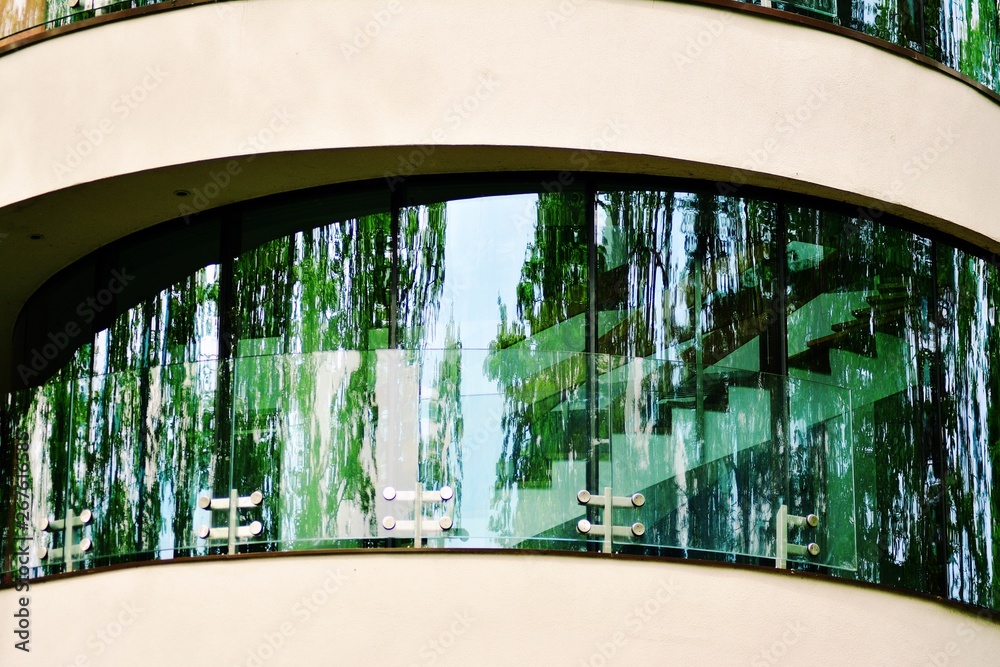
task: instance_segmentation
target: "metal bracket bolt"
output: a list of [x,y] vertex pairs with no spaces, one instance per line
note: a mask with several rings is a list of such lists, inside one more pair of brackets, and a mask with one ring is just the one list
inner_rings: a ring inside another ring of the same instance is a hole
[[73,572],[73,558],[83,555],[93,549],[93,541],[87,537],[83,537],[78,544],[73,544],[74,534],[74,529],[88,525],[93,522],[93,512],[89,509],[84,509],[78,514],[69,508],[65,519],[59,520],[42,519],[38,526],[41,531],[54,533],[60,531],[64,533],[63,547],[50,549],[43,546],[38,548],[38,555],[41,560],[52,559],[62,559],[68,572]]
[[450,530],[453,526],[453,521],[451,517],[446,515],[437,520],[423,517],[423,503],[447,502],[454,497],[454,489],[447,485],[436,491],[424,490],[423,485],[418,482],[413,491],[398,491],[392,486],[384,487],[382,494],[384,499],[388,501],[412,501],[414,505],[413,520],[398,520],[390,515],[383,518],[382,525],[385,530],[413,530],[414,548],[421,548],[424,533],[437,533]]
[[779,509],[777,516],[777,531],[775,568],[782,569],[786,568],[788,555],[801,556],[818,556],[822,549],[815,541],[804,545],[788,543],[788,527],[816,527],[820,524],[819,517],[815,514],[810,514],[803,516],[789,514],[787,505],[782,504]]
[[628,538],[633,537],[640,537],[645,534],[645,525],[638,521],[628,526],[619,526],[613,525],[612,508],[619,507],[641,508],[645,503],[645,497],[640,493],[635,493],[630,496],[614,496],[611,487],[604,487],[604,494],[595,498],[588,490],[582,490],[577,493],[577,502],[582,505],[603,508],[605,524],[595,524],[586,519],[581,519],[577,524],[577,529],[581,534],[598,536],[604,538],[602,552],[611,554],[612,548],[612,537]]
[[259,535],[263,532],[263,524],[259,521],[254,521],[246,526],[237,526],[237,510],[259,507],[263,501],[263,494],[258,490],[247,496],[239,496],[237,489],[231,489],[230,496],[226,498],[213,498],[208,495],[201,495],[198,499],[199,508],[212,511],[229,510],[228,525],[221,527],[212,527],[208,525],[202,525],[195,532],[199,538],[208,540],[223,539],[228,541],[228,555],[236,554],[236,539],[245,539]]

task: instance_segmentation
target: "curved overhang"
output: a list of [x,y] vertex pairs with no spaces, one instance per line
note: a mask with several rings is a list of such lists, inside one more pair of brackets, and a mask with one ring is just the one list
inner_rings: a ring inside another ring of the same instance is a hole
[[503,3],[351,1],[331,7],[325,0],[256,0],[202,5],[143,16],[61,36],[0,58],[0,88],[14,92],[0,109],[0,235],[0,256],[8,270],[0,294],[0,334],[9,341],[13,320],[29,295],[55,272],[110,241],[179,215],[265,194],[325,183],[418,174],[539,169],[639,173],[717,180],[727,193],[748,184],[825,197],[859,206],[859,215],[879,216],[883,209],[995,251],[1000,242],[994,156],[1000,153],[1000,126],[1000,104],[969,85],[912,60],[856,39],[714,6],[630,0],[552,4],[526,0]]

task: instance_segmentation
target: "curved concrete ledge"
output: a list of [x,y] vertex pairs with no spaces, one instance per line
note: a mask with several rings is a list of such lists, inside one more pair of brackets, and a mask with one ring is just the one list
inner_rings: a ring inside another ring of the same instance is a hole
[[[990,665],[1000,653],[1000,625],[926,600],[827,581],[731,568],[608,558],[571,558],[544,554],[374,553],[182,563],[117,571],[33,584],[30,593],[33,662],[49,665],[142,665],[215,664],[241,666],[324,664],[453,665],[507,665],[514,661],[558,665],[768,665],[802,663],[817,665]],[[0,590],[2,608],[15,609],[15,590]],[[15,652],[8,641],[0,650],[4,660]]]
[[983,131],[1000,123],[1000,106],[950,77],[855,40],[705,6],[635,0],[605,0],[565,5],[527,0],[506,3],[350,0],[331,10],[327,0],[250,0],[202,6],[114,23],[13,54],[0,61],[0,88],[14,92],[0,113],[0,143],[11,149],[0,170],[0,207],[75,185],[158,168],[250,153],[414,144],[524,146],[581,150],[604,138],[607,150],[717,165],[828,187],[897,204],[983,232],[993,223],[991,156],[1000,148],[1000,133]]
[[158,168],[250,153],[414,144],[524,146],[571,149],[589,148],[602,137],[608,150],[711,164],[818,185],[890,202],[985,233],[995,226],[990,158],[1000,147],[1000,134],[983,130],[1000,125],[1000,107],[954,79],[855,40],[705,6],[632,0],[602,0],[565,6],[532,0],[496,3],[351,0],[331,11],[326,0],[252,0],[202,6],[114,23],[13,54],[0,61],[0,88],[15,92],[0,112],[0,143],[12,149],[0,169],[0,207],[75,185]]

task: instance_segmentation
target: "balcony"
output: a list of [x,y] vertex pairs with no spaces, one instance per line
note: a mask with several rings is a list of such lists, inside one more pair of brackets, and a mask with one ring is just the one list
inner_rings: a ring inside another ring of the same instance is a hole
[[[14,518],[1,534],[8,581],[15,577],[14,544],[38,545],[17,575],[40,577],[135,562],[283,553],[434,549],[612,553],[750,564],[849,578],[986,607],[994,607],[992,433],[997,350],[992,307],[998,287],[994,257],[969,252],[889,218],[853,217],[832,203],[755,190],[744,196],[720,196],[714,183],[656,181],[640,176],[573,175],[563,193],[552,192],[553,175],[411,178],[394,193],[384,181],[327,187],[255,200],[175,221],[101,249],[50,280],[22,311],[16,375],[24,386],[3,403],[0,453],[17,474],[3,492]],[[15,508],[20,488],[29,489],[30,507]]]

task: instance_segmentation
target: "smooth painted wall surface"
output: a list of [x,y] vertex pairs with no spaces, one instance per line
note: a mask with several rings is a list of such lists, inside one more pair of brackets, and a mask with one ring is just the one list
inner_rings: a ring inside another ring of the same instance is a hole
[[[288,665],[568,665],[831,665],[992,665],[1000,654],[1000,626],[936,603],[834,582],[719,567],[628,560],[511,554],[424,554],[383,552],[164,565],[90,575],[31,586],[31,655],[18,655],[8,638],[0,649],[2,663],[59,667],[71,665],[213,665],[258,667]],[[15,592],[0,590],[0,606],[9,625]]]

